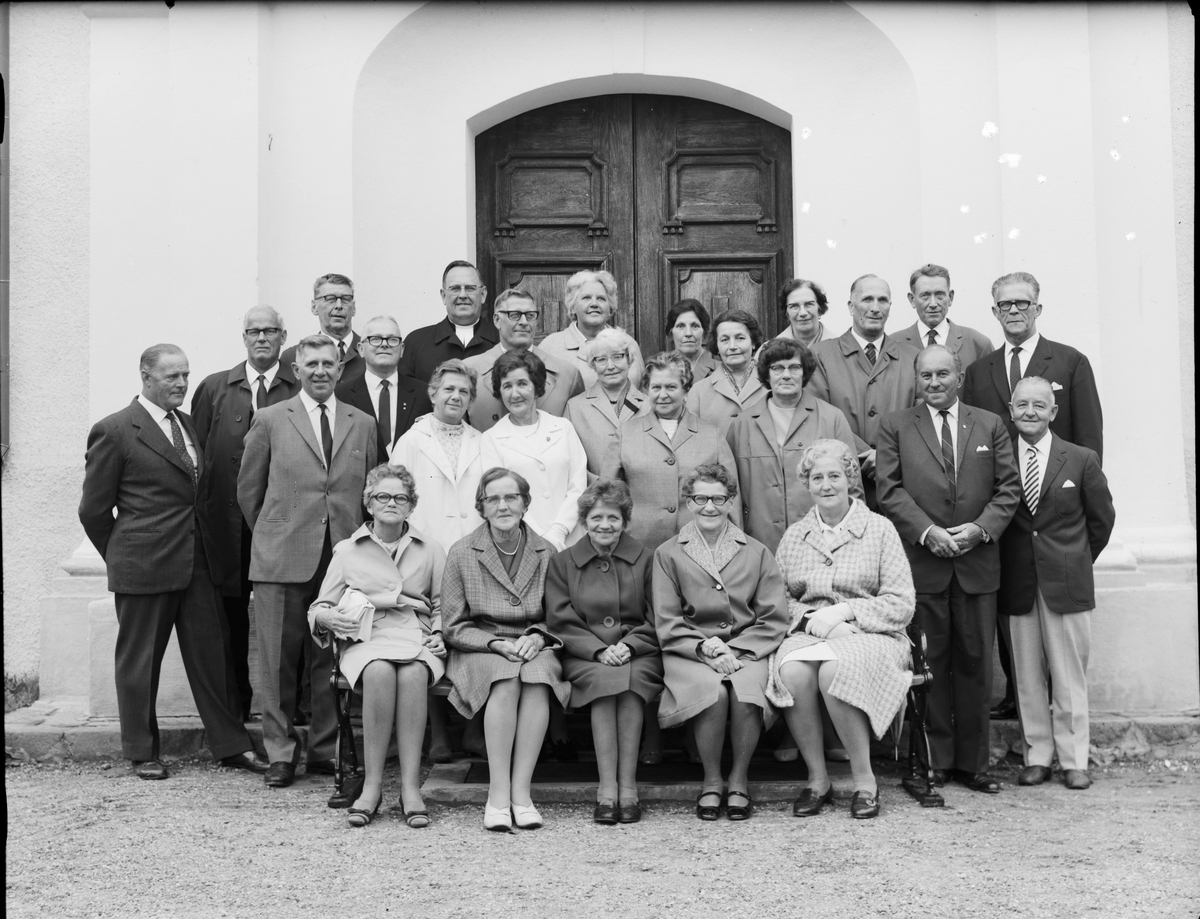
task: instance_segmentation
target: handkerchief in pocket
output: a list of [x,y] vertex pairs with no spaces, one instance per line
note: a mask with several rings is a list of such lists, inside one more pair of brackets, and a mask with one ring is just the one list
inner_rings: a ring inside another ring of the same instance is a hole
[[1075,483],[1068,478],[1064,483],[1062,487],[1065,488],[1072,488],[1076,487]]
[[1059,391],[1063,389],[1062,385],[1056,382],[1051,382],[1052,391]]
[[976,447],[976,452],[990,452],[990,448],[986,445],[980,445]]

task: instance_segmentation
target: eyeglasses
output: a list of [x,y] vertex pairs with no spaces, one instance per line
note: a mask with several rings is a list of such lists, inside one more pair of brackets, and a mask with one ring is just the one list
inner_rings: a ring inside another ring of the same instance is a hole
[[1024,312],[1030,309],[1034,301],[1026,300],[1005,300],[996,302],[995,306],[1002,313],[1013,310]]
[[787,304],[786,309],[789,312],[803,311],[807,312],[818,308],[818,304],[814,302],[812,303],[791,303]]
[[348,304],[353,303],[355,298],[353,294],[345,295],[337,295],[329,294],[314,298],[322,301],[328,305],[333,305],[337,303]]
[[402,508],[408,506],[412,503],[412,499],[408,495],[400,494],[375,493],[371,497],[372,500],[383,506],[393,503]]
[[536,320],[539,315],[539,311],[535,310],[529,311],[507,310],[498,310],[498,314],[507,317],[509,321],[515,323],[524,320],[528,322],[532,322]]
[[244,330],[244,336],[255,340],[261,336],[269,338],[273,338],[281,332],[281,328],[271,327],[263,328],[248,328]]
[[446,292],[456,296],[464,294],[473,295],[482,289],[480,286],[472,285],[455,285],[446,288]]
[[602,366],[627,364],[629,361],[629,356],[627,352],[620,352],[609,355],[599,355],[591,358],[590,363],[594,366],[598,367]]
[[948,301],[948,293],[944,291],[938,291],[934,292],[926,291],[914,296],[919,301],[925,303],[935,299],[938,303]]
[[524,499],[520,494],[506,494],[504,495],[492,495],[484,497],[483,503],[486,507],[494,509],[498,507],[502,502],[510,506],[515,506],[523,503]]
[[375,347],[379,347],[385,344],[391,347],[396,347],[400,345],[402,341],[401,336],[390,336],[370,335],[363,338],[369,344]]
[[803,373],[803,365],[800,363],[794,363],[792,364],[773,364],[769,367],[769,371],[774,374],[781,374],[786,373],[792,376]]
[[697,507],[702,507],[711,502],[715,506],[719,507],[724,505],[730,500],[730,496],[710,495],[689,495],[686,499]]

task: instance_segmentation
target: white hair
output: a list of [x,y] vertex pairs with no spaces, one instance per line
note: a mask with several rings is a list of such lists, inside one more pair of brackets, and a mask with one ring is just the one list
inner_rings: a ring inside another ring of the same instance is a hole
[[251,308],[245,315],[243,319],[243,329],[245,329],[251,314],[257,311],[268,311],[275,317],[274,319],[279,329],[286,332],[286,324],[283,315],[270,305],[263,304]]
[[584,357],[589,363],[597,354],[624,351],[632,358],[633,350],[636,345],[634,339],[622,330],[615,327],[605,327],[584,347]]

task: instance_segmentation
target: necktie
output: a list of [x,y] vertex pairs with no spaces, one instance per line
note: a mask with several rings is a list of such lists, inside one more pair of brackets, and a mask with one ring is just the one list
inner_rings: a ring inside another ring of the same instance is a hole
[[338,344],[339,359],[339,363],[344,363],[346,359],[346,349],[344,341],[339,341]]
[[1018,355],[1021,353],[1021,346],[1013,347],[1010,362],[1009,372],[1010,394],[1014,391],[1017,384],[1022,377]]
[[333,446],[332,435],[328,417],[328,409],[326,403],[319,403],[319,408],[321,413],[320,424],[322,448],[325,459],[327,471],[330,467],[332,458]]
[[390,447],[392,442],[391,410],[389,388],[390,384],[388,380],[382,380],[379,398],[377,423],[383,442]]
[[865,351],[867,358],[871,365],[875,365],[877,358],[877,352],[874,343],[868,343],[866,346]]
[[1039,469],[1036,450],[1030,449],[1027,453],[1027,466],[1024,481],[1024,495],[1026,503],[1032,514],[1036,514],[1040,492]]
[[936,344],[937,332],[931,329],[928,333],[927,338],[927,346],[932,346]]
[[950,498],[952,503],[956,503],[956,489],[955,462],[953,440],[948,410],[940,410],[939,414],[942,420],[941,433],[941,448],[942,460],[947,480]]
[[267,382],[264,374],[260,374],[257,378],[258,387],[255,399],[255,411],[262,409],[266,404]]
[[197,482],[197,473],[195,465],[187,449],[180,426],[176,419],[175,414],[171,412],[166,414],[171,426],[173,446],[181,459],[191,478],[194,486]]

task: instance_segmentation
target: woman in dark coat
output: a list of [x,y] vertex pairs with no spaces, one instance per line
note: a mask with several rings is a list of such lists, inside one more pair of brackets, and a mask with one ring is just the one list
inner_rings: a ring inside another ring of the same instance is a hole
[[662,663],[650,605],[652,554],[626,532],[633,506],[628,487],[621,481],[600,479],[588,488],[577,502],[587,537],[552,558],[546,580],[547,627],[563,644],[562,664],[564,676],[572,684],[571,705],[578,708],[590,703],[593,737],[599,775],[594,821],[605,824],[638,822],[641,814],[635,777],[644,705],[658,696],[662,686]]

